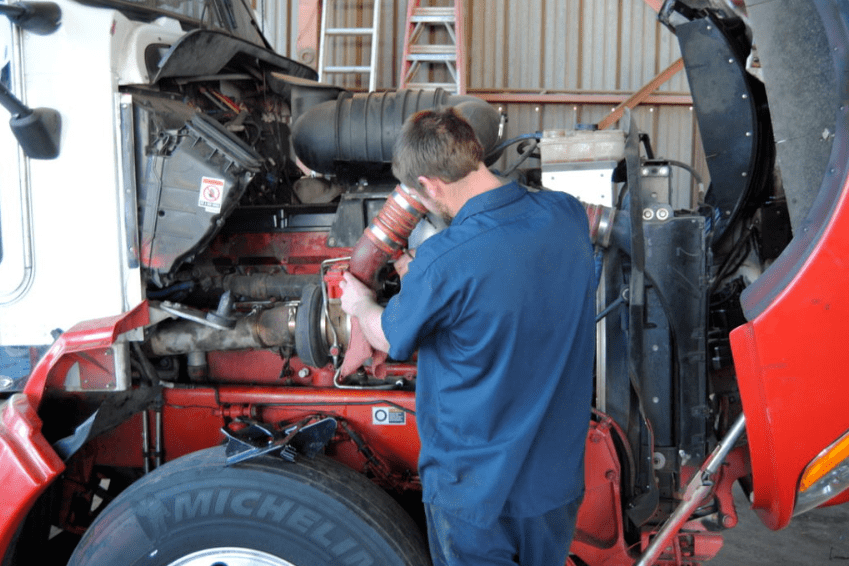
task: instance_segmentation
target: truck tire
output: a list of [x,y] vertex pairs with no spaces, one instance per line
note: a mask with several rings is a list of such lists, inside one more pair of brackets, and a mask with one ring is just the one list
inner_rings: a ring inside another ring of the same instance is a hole
[[145,476],[117,497],[91,525],[72,556],[68,566],[100,566],[111,564],[157,566],[287,566],[366,565],[429,566],[430,559],[421,534],[409,516],[393,499],[355,471],[323,456],[290,464],[276,457],[265,457],[230,467],[224,467],[224,447],[215,447],[182,457]]

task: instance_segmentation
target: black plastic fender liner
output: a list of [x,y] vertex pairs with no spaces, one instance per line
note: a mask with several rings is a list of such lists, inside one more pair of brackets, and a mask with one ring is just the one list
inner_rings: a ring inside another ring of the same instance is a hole
[[712,181],[705,197],[706,203],[715,208],[713,244],[718,243],[752,195],[758,194],[772,175],[773,151],[772,134],[762,86],[746,72],[746,61],[750,48],[735,26],[739,27],[739,20],[721,20],[712,13],[707,16],[676,24],[674,30],[678,39],[684,61],[707,163]]
[[[834,35],[840,28],[836,7],[842,4],[845,15],[845,2],[798,2],[778,0],[765,3],[754,3],[748,8],[759,60],[765,82],[775,134],[777,159],[794,231],[798,231],[812,205],[826,172],[836,126],[836,112],[840,104],[839,91],[846,78],[839,75],[838,63],[845,67],[845,55],[838,52],[842,48]],[[834,6],[834,12],[828,13],[830,4]]]
[[267,68],[305,79],[316,79],[318,74],[312,68],[282,56],[269,49],[265,49],[258,45],[220,31],[206,30],[194,30],[181,38],[171,47],[159,63],[159,67],[154,78],[151,82],[155,83],[164,78],[175,77],[186,77],[214,75],[218,73],[237,58],[264,64]]
[[829,224],[849,173],[849,5],[843,0],[814,0],[807,2],[778,0],[750,6],[749,10],[771,106],[780,166],[793,227],[793,239],[766,272],[743,292],[741,302],[747,319],[752,320],[765,311],[794,279],[818,244]]
[[306,166],[318,172],[327,174],[336,173],[340,164],[364,165],[378,172],[391,163],[394,144],[404,122],[409,116],[421,110],[455,105],[471,124],[486,154],[497,145],[500,116],[496,110],[483,100],[470,96],[450,95],[442,89],[431,90],[404,90],[376,93],[342,93],[339,98],[316,105],[299,116],[292,129],[293,146],[297,155]]
[[207,564],[227,564],[228,551],[242,559],[241,565],[253,556],[258,564],[280,566],[310,566],[320,564],[365,564],[399,566],[430,566],[427,550],[415,524],[394,500],[357,472],[323,456],[290,463],[275,457],[262,457],[226,468],[224,446],[197,452],[168,463],[130,486],[105,509],[87,532],[71,558],[69,566],[100,566],[109,564],[163,566],[203,553]]

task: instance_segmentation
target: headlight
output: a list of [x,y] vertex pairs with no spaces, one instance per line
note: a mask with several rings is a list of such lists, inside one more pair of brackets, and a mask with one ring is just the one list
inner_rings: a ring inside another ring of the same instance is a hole
[[849,432],[847,432],[810,462],[802,474],[794,514],[797,515],[810,510],[830,500],[849,488]]

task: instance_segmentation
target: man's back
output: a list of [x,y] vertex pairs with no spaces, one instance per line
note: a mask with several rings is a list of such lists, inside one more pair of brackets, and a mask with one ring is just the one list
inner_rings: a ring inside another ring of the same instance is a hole
[[594,283],[592,253],[585,214],[577,200],[554,192],[529,193],[512,182],[467,201],[449,229],[423,243],[402,285],[402,292],[388,304],[382,322],[394,357],[404,359],[418,346],[417,420],[422,440],[420,469],[425,487],[424,501],[450,509],[466,519],[482,524],[501,513],[523,516],[538,515],[581,495],[583,450],[590,409],[594,332]]

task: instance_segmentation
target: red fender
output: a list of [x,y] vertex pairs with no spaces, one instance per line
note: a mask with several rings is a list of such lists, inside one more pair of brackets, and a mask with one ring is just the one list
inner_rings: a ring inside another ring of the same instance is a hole
[[65,371],[75,362],[75,353],[108,350],[121,334],[149,323],[148,302],[143,302],[134,309],[121,315],[78,324],[60,336],[34,369],[25,387],[24,394],[15,394],[3,404],[0,410],[0,482],[4,487],[4,500],[0,510],[0,556],[5,556],[17,530],[36,500],[57,476],[64,471],[65,465],[41,433],[42,422],[36,412],[50,379],[64,379]]

